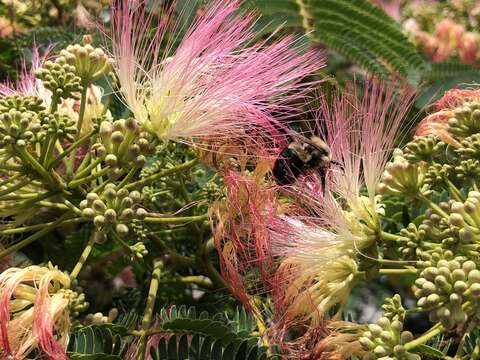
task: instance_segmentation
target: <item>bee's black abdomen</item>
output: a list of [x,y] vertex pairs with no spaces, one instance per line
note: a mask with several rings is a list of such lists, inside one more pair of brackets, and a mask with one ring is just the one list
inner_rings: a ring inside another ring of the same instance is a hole
[[277,159],[274,164],[273,171],[273,175],[278,185],[289,185],[294,183],[295,181],[304,171],[305,164],[300,158],[292,149],[286,148],[282,152]]

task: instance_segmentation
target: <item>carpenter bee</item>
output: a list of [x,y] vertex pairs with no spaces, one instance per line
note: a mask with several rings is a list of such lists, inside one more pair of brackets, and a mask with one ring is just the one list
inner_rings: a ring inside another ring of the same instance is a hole
[[341,165],[331,159],[331,151],[327,144],[317,136],[313,136],[309,138],[302,138],[292,141],[280,154],[276,160],[273,167],[273,175],[278,185],[290,185],[294,183],[298,177],[316,171],[321,177],[323,191],[325,187],[326,170],[332,165]]

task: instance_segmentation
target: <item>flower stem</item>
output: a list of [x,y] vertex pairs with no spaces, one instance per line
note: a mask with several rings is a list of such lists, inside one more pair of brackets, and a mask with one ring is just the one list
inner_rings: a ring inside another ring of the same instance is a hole
[[150,285],[148,296],[141,327],[143,333],[140,339],[140,347],[137,354],[137,360],[143,360],[145,357],[146,345],[147,337],[146,332],[150,325],[155,304],[155,301],[159,285],[161,272],[164,263],[160,260],[155,260],[152,275],[152,279]]
[[[55,222],[47,222],[49,223],[45,223],[32,225],[20,227],[0,230],[0,235],[11,235],[21,233],[34,231],[51,225]],[[81,218],[74,218],[76,219],[65,220],[62,225],[71,225],[79,223],[86,221],[85,219]]]
[[28,179],[24,179],[26,180],[23,180],[10,187],[0,191],[0,196],[6,195],[11,193],[29,184],[30,182],[30,180]]
[[14,146],[15,150],[16,149],[20,156],[25,162],[30,164],[38,174],[42,177],[50,184],[55,186],[56,185],[53,179],[43,166],[24,148],[22,147]]
[[201,215],[192,216],[174,217],[146,217],[143,222],[150,223],[180,223],[195,222],[199,222],[204,221],[209,219],[209,215],[208,214],[205,214]]
[[91,252],[96,241],[97,236],[97,232],[93,232],[91,236],[78,261],[72,271],[70,275],[70,278],[72,281],[75,280],[82,268],[89,256]]
[[95,132],[95,131],[90,132],[90,133],[79,139],[73,143],[53,160],[48,164],[47,168],[53,168],[57,167],[64,158],[74,150],[77,148],[92,137]]
[[455,200],[460,202],[464,202],[465,200],[462,195],[460,191],[450,180],[446,179],[447,189]]
[[434,326],[424,334],[418,338],[411,341],[405,344],[404,347],[407,351],[414,349],[416,347],[425,343],[429,340],[433,338],[443,332],[444,330],[443,326],[439,323],[438,323]]
[[53,94],[51,100],[50,109],[50,113],[52,114],[57,111],[57,107],[60,99],[58,94]]
[[126,185],[131,179],[134,176],[138,169],[136,166],[134,166],[122,180],[116,187],[118,189],[120,189]]
[[379,272],[380,275],[415,275],[417,274],[417,270],[414,268],[410,268],[412,269],[380,269]]
[[163,171],[149,176],[143,179],[129,184],[124,187],[127,189],[136,188],[142,186],[147,185],[163,177],[171,175],[175,173],[185,171],[189,169],[197,164],[199,160],[195,159],[188,162],[182,164],[173,168],[169,169]]
[[108,173],[110,169],[108,166],[99,171],[92,174],[83,178],[71,181],[68,185],[69,188],[74,188],[91,181],[96,179]]
[[77,136],[79,137],[80,135],[83,123],[85,111],[86,106],[87,98],[88,85],[83,87],[81,94],[81,98],[79,114],[77,126]]
[[425,203],[435,212],[442,217],[447,218],[448,218],[448,214],[439,207],[439,206],[423,195],[418,195],[417,198]]
[[1,251],[0,252],[0,260],[14,252],[19,250],[48,233],[57,227],[63,225],[64,221],[68,219],[71,215],[72,216],[70,212],[66,213],[58,219],[34,234],[7,248]]
[[89,175],[93,169],[97,167],[97,165],[101,163],[103,160],[103,158],[98,158],[95,160],[90,164],[82,170],[77,173],[73,178],[73,180],[81,179],[82,178]]
[[385,241],[398,241],[403,238],[403,237],[399,235],[393,234],[383,231],[381,231],[380,234],[380,238]]

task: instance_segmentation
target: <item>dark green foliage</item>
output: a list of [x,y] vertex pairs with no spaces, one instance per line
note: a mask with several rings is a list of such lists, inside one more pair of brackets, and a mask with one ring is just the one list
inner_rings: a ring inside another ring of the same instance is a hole
[[71,335],[68,347],[68,353],[71,359],[96,359],[100,358],[105,359],[121,359],[127,349],[127,343],[121,336],[126,334],[126,328],[118,325],[105,325],[97,326],[93,325],[82,327]]
[[438,80],[452,78],[457,78],[459,77],[464,78],[469,77],[478,78],[480,75],[480,70],[470,65],[465,64],[460,62],[452,61],[447,61],[445,62],[432,64],[430,72],[427,73],[425,77],[430,80]]
[[413,45],[402,32],[399,25],[382,11],[365,0],[310,0],[309,10],[313,18],[318,40],[330,48],[334,49],[345,55],[353,62],[358,64],[373,73],[384,75],[394,72],[398,72],[411,80],[418,80],[421,73],[430,67],[422,58]]
[[182,333],[197,334],[210,337],[216,340],[220,340],[225,345],[234,342],[238,342],[248,337],[250,333],[255,327],[255,323],[254,319],[246,314],[245,310],[237,310],[234,316],[230,319],[221,313],[217,314],[212,317],[205,311],[198,313],[194,307],[189,307],[181,306],[179,307],[173,306],[169,309],[162,309],[160,313],[160,325],[163,329],[172,331],[175,333]]
[[477,328],[465,335],[465,340],[463,346],[463,352],[466,354],[471,354],[474,352],[475,348],[477,348],[477,352],[480,345],[480,328]]
[[259,30],[261,34],[267,35],[279,27],[301,30],[302,28],[302,18],[299,11],[299,7],[295,0],[248,0],[244,2],[244,7],[249,10],[253,10],[262,14],[262,16],[257,23],[257,30]]
[[150,349],[150,355],[153,360],[247,360],[276,360],[281,358],[278,356],[268,356],[266,347],[258,347],[255,339],[244,340],[240,342],[232,342],[225,346],[220,340],[215,340],[209,337],[203,337],[196,335],[190,338],[186,335],[180,336],[172,336],[159,339],[158,344]]

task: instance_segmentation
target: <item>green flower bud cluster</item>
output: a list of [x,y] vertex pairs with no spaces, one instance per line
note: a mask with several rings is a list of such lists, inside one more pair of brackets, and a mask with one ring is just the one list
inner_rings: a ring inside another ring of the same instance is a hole
[[455,150],[461,159],[480,159],[480,134],[474,134],[462,140],[461,143],[462,147]]
[[441,244],[444,249],[454,249],[458,254],[462,254],[480,250],[480,244],[475,240],[480,233],[480,211],[478,210],[480,193],[472,191],[464,203],[452,200],[439,203],[439,207],[446,215],[442,216],[430,209],[426,212],[427,219],[423,221],[421,227],[425,232],[430,241]]
[[436,136],[432,135],[428,135],[430,136],[415,137],[414,140],[408,143],[403,150],[405,159],[411,163],[423,161],[430,162],[440,154],[444,152],[446,144],[438,140]]
[[475,184],[476,180],[480,178],[480,161],[476,159],[468,159],[461,161],[459,165],[455,167],[455,174],[457,179],[463,182],[470,182],[471,184]]
[[403,324],[405,315],[405,311],[401,304],[401,299],[399,295],[396,295],[392,298],[387,299],[383,307],[384,311],[384,315],[380,317],[376,324],[368,324],[368,331],[364,332],[359,341],[361,345],[366,352],[363,358],[365,360],[373,360],[377,359],[386,360],[420,360],[421,356],[408,352],[403,345],[413,340],[413,336],[411,332],[407,331],[403,331]]
[[146,155],[151,155],[154,150],[149,135],[141,130],[136,120],[132,118],[125,120],[121,119],[114,122],[103,121],[100,125],[99,134],[101,139],[101,143],[92,144],[92,153],[99,157],[104,157],[104,161],[112,170],[112,176],[118,176],[131,169],[133,166],[141,168],[145,163]]
[[43,136],[42,128],[39,120],[35,113],[30,111],[22,112],[11,108],[9,111],[0,114],[0,146],[4,147],[8,145],[16,145],[22,147],[26,146],[40,140]]
[[138,242],[133,245],[130,246],[130,251],[131,249],[132,255],[131,260],[133,261],[141,259],[148,254],[148,251],[145,246],[144,243],[140,242]]
[[75,67],[76,75],[80,77],[84,83],[90,83],[100,78],[105,75],[108,75],[112,70],[114,61],[106,55],[104,51],[99,48],[95,48],[84,40],[84,44],[82,45],[78,44],[70,45],[65,49],[60,52],[60,55],[64,57],[67,63]]
[[43,81],[45,87],[53,92],[57,96],[64,98],[78,98],[78,94],[75,93],[82,91],[81,78],[76,75],[75,71],[75,67],[66,63],[66,60],[62,55],[54,61],[46,61],[43,67],[36,70],[35,74],[37,78]]
[[424,267],[416,281],[413,287],[413,291],[418,300],[417,305],[423,309],[429,311],[430,320],[434,322],[440,321],[445,328],[450,329],[456,326],[461,325],[467,321],[468,315],[463,305],[468,301],[475,303],[480,296],[480,272],[474,262],[463,257],[454,257],[453,252],[447,250],[442,252],[436,251],[432,254],[424,257],[427,261],[423,261],[418,265]]
[[436,189],[437,188],[441,188],[452,175],[453,173],[452,171],[453,167],[448,164],[434,163],[428,166],[427,172],[425,176],[425,184],[428,184],[430,188]]
[[414,197],[420,192],[425,194],[428,190],[424,185],[424,181],[426,173],[426,165],[422,163],[418,164],[409,162],[403,155],[401,150],[397,149],[395,151],[393,161],[387,164],[386,169],[382,175],[381,181],[378,187],[378,192],[381,194],[387,194],[405,197],[405,196]]
[[175,142],[169,141],[163,143],[157,147],[156,152],[157,154],[161,154],[162,156],[155,157],[155,161],[150,164],[142,169],[141,174],[141,178],[147,177],[156,173],[160,171],[168,169],[176,166],[184,162],[195,158],[195,151],[192,147],[188,147],[182,144],[177,143]]
[[468,103],[465,103],[460,107],[453,111],[453,117],[448,120],[449,132],[458,137],[463,138],[480,132],[480,103],[476,102],[472,102]]
[[103,233],[111,231],[115,231],[119,236],[124,237],[128,235],[130,230],[129,225],[135,220],[142,220],[147,216],[147,211],[139,206],[142,199],[141,194],[137,191],[130,192],[125,189],[115,190],[115,185],[108,183],[100,197],[97,193],[91,193],[87,194],[86,199],[81,201],[80,206],[84,217],[92,221],[97,230]]
[[426,233],[424,228],[418,227],[414,224],[410,223],[407,227],[402,229],[400,232],[401,240],[399,240],[398,246],[399,250],[402,255],[402,259],[407,260],[411,260],[415,259],[421,249],[421,243],[424,238]]
[[6,112],[11,109],[17,110],[21,112],[31,111],[37,113],[45,110],[42,100],[34,96],[25,96],[13,95],[1,98],[0,99],[0,113]]
[[89,304],[86,300],[84,293],[71,290],[72,289],[62,289],[58,291],[63,295],[63,297],[69,300],[68,308],[69,308],[70,315],[76,318],[79,316],[79,313],[83,312],[88,308]]
[[45,131],[47,133],[54,135],[62,140],[67,140],[72,142],[75,140],[74,136],[77,132],[76,123],[75,119],[72,119],[71,117],[57,113],[47,114],[42,118],[42,127]]

